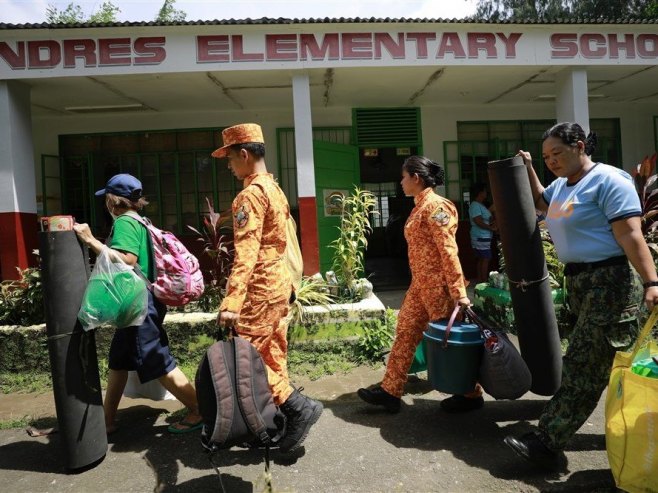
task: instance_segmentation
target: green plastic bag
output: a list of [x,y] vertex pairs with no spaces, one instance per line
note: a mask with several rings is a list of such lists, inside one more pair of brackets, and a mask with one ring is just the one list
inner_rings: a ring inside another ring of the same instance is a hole
[[106,246],[101,251],[98,257],[84,294],[78,318],[85,331],[91,330],[103,324],[108,324],[118,328],[141,325],[148,312],[148,295],[145,281],[136,274],[131,266],[125,263]]
[[426,341],[422,340],[417,347],[414,356],[410,369],[408,373],[410,374],[422,372],[427,370],[427,362],[426,353],[425,342]]
[[631,370],[634,373],[645,377],[658,379],[658,364],[655,359],[651,357],[647,357],[647,358],[636,360],[632,363]]

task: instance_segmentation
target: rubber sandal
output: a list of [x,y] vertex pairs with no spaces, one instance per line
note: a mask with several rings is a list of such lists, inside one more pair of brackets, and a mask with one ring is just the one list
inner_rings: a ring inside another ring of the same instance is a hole
[[[191,423],[184,420],[171,425],[167,428],[169,433],[176,434],[183,434],[193,432],[199,430],[203,427],[203,423],[204,422],[200,421],[196,423]],[[182,428],[178,427],[182,426]]]

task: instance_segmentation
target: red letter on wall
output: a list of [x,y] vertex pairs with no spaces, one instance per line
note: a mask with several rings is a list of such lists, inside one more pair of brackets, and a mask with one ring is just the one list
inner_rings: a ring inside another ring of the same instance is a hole
[[[42,41],[28,41],[28,68],[53,68],[61,62],[61,48],[58,42],[51,40],[46,40]],[[40,55],[48,53],[46,57],[42,59]]]
[[230,61],[229,48],[229,39],[228,35],[220,35],[216,36],[197,36],[197,63],[227,62]]
[[269,34],[265,36],[266,52],[266,60],[278,60],[295,61],[298,59],[297,44],[297,34]]
[[166,58],[166,51],[164,47],[166,41],[166,37],[140,37],[135,40],[133,48],[135,54],[140,55],[135,57],[134,62],[137,65],[153,65],[162,63]]
[[75,68],[76,58],[84,58],[84,67],[94,67],[97,65],[96,50],[96,44],[94,40],[90,39],[80,39],[76,40],[63,40],[64,61],[63,68]]
[[99,53],[99,66],[131,65],[131,42],[130,38],[110,38],[106,39],[98,39]]
[[551,53],[551,58],[573,58],[578,55],[577,34],[570,34],[553,34],[550,38],[550,43],[553,50]]
[[310,55],[311,60],[324,60],[325,58],[329,60],[339,60],[339,41],[338,34],[330,33],[332,34],[325,34],[323,39],[321,47],[313,34],[300,34],[300,58],[302,61],[307,60],[309,55]]
[[14,70],[19,69],[26,69],[25,44],[22,40],[17,43],[17,49],[15,53],[6,42],[0,42],[0,58],[4,59],[7,64]]

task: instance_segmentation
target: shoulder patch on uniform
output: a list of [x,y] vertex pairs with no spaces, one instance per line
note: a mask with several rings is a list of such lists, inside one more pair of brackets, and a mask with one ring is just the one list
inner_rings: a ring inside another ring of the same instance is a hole
[[445,226],[449,223],[450,219],[450,215],[444,210],[443,206],[438,206],[434,211],[430,217],[435,221],[441,226]]
[[249,205],[246,203],[242,203],[237,209],[237,210],[234,214],[234,219],[236,227],[241,228],[247,225],[249,218]]

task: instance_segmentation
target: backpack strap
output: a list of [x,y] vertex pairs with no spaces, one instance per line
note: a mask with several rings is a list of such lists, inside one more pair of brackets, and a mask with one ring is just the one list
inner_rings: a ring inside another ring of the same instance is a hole
[[[149,220],[141,217],[138,213],[132,213],[129,211],[117,217],[127,216],[136,220],[147,228],[147,235],[149,247],[151,254],[153,265],[155,265],[154,251],[148,227],[143,219]],[[134,272],[144,281],[149,291],[153,291],[153,283],[142,270],[138,262],[137,261],[133,267]],[[114,229],[114,221],[113,221],[110,232],[105,241],[105,243],[108,247],[113,237]]]
[[212,433],[211,442],[220,443],[224,443],[231,431],[233,419],[234,407],[233,391],[224,349],[228,344],[224,342],[218,342],[210,346],[207,352],[207,356],[217,405],[217,409],[215,421],[215,426]]
[[234,347],[235,365],[235,383],[237,394],[237,399],[239,407],[245,422],[254,435],[258,437],[262,443],[268,444],[271,440],[266,430],[266,425],[255,404],[254,391],[252,384],[254,367],[253,361],[251,344],[247,341],[239,337],[234,337],[230,340]]
[[[118,216],[128,216],[140,223],[146,229],[148,246],[151,256],[151,263],[153,271],[156,272],[156,266],[155,251],[149,227],[153,223],[147,218],[142,216],[138,213],[134,211],[128,211]],[[138,263],[136,263],[134,267],[135,271],[146,283],[149,290],[154,291],[152,286],[153,282],[148,279],[148,275],[142,271]],[[110,235],[113,233],[114,223],[113,223]]]

